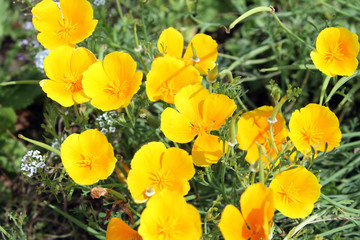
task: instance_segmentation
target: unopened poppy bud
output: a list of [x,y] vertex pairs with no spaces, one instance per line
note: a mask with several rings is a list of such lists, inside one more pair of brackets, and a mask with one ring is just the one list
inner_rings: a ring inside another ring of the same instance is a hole
[[216,80],[218,76],[218,64],[215,64],[214,68],[212,68],[212,69],[208,71],[207,81],[210,83],[214,83]]

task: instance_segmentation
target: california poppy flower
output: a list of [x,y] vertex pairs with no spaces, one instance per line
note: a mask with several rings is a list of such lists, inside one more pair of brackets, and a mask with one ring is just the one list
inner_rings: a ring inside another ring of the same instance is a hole
[[357,68],[358,64],[357,56],[359,52],[360,46],[357,35],[342,27],[338,28],[333,27],[329,27],[321,31],[316,40],[316,50],[313,50],[310,55],[315,65],[320,71],[329,76],[333,77],[337,75],[346,76],[352,75]]
[[[244,113],[240,118],[238,122],[237,139],[239,144],[239,148],[248,151],[246,155],[245,160],[251,164],[259,159],[259,151],[256,142],[265,148],[267,157],[263,155],[262,157],[262,161],[268,164],[270,162],[268,158],[270,155],[270,146],[269,141],[270,137],[269,130],[270,126],[268,120],[271,115],[273,111],[273,106],[263,106],[254,110]],[[277,113],[276,117],[277,121],[273,126],[274,128],[274,140],[276,148],[280,151],[281,144],[286,141],[286,137],[288,136],[288,132],[285,125],[286,123],[281,113]],[[274,159],[277,155],[274,146],[271,149],[271,154]]]
[[312,211],[314,207],[314,203],[317,201],[320,196],[321,190],[320,192],[321,187],[315,175],[302,166],[297,166],[296,168],[288,170],[275,174],[274,178],[271,182],[269,188],[273,189],[274,195],[274,200],[275,208],[281,212],[284,216],[292,218],[304,218],[308,216]]
[[61,159],[64,167],[69,175],[77,184],[86,185],[91,185],[110,176],[114,170],[117,159],[114,157],[114,153],[112,145],[108,141],[105,135],[96,129],[90,129],[78,134],[75,133],[68,136],[61,145]]
[[201,239],[202,231],[200,215],[197,209],[192,205],[187,203],[184,197],[180,193],[166,189],[155,195],[147,202],[146,207],[141,214],[140,220],[141,219],[138,231],[143,239],[181,240],[185,239],[188,240],[197,240]]
[[234,205],[227,205],[222,212],[220,221],[218,225],[225,240],[248,240],[269,239],[270,226],[271,226],[274,213],[274,206],[273,191],[261,183],[257,183],[248,187],[240,197],[240,201],[241,213]]
[[92,99],[91,104],[95,107],[104,111],[115,110],[119,108],[128,106],[134,94],[139,90],[142,80],[143,75],[141,71],[136,71],[137,64],[128,53],[120,52],[114,52],[105,56],[104,61],[103,62],[99,61],[90,66],[83,74],[83,87],[86,94]]
[[96,62],[96,56],[88,50],[84,48],[79,48],[75,49],[68,46],[61,46],[50,51],[49,55],[45,58],[44,63],[45,72],[49,79],[47,79],[40,81],[40,85],[47,96],[57,102],[61,105],[67,107],[77,104],[88,102],[90,99],[84,92],[82,84],[83,72],[88,69],[89,66]]
[[46,48],[51,50],[59,46],[65,45],[73,47],[78,43],[90,36],[94,31],[98,21],[93,19],[93,10],[90,3],[85,0],[60,0],[59,5],[52,0],[43,0],[32,9],[33,18],[32,20],[35,28],[40,32],[37,36],[38,41]]
[[317,151],[324,151],[327,144],[327,150],[331,150],[340,145],[341,137],[341,132],[339,126],[339,121],[336,115],[327,107],[312,103],[301,109],[293,112],[289,122],[289,129],[290,131],[289,135],[297,150],[305,154],[311,151],[311,146]]
[[127,180],[129,190],[136,203],[141,203],[147,201],[149,198],[165,189],[170,189],[184,195],[186,195],[190,189],[189,180],[194,176],[195,172],[191,156],[184,150],[173,147],[167,149],[163,143],[159,142],[150,142],[139,149],[135,154],[131,162],[131,169],[129,172]]

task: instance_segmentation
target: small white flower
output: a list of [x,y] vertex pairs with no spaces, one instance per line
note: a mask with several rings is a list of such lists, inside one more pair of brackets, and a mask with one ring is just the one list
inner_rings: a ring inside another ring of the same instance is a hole
[[103,128],[105,125],[106,124],[102,121],[100,121],[99,124],[99,126]]
[[109,129],[110,133],[115,133],[116,129],[115,127],[110,127]]
[[110,119],[109,121],[108,119],[107,124],[111,126],[113,123]]
[[35,57],[35,64],[38,69],[43,72],[44,72],[44,60],[48,55],[50,51],[50,50],[45,49],[47,50],[45,50],[41,51],[36,54]]
[[104,5],[105,4],[105,0],[94,0],[93,4],[97,6]]
[[104,128],[102,128],[100,132],[104,134],[105,136],[107,132],[108,134],[108,129]]

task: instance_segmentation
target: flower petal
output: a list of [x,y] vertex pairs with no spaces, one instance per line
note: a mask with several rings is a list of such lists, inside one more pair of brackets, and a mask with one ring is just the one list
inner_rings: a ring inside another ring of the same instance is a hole
[[136,63],[128,53],[120,52],[113,52],[105,56],[103,63],[104,70],[108,77],[113,81],[131,81],[135,73],[137,65]]
[[112,146],[107,140],[105,136],[96,129],[90,129],[80,134],[72,134],[64,140],[61,146],[61,157],[64,167],[71,178],[78,184],[87,185],[91,185],[101,180],[106,179],[114,170],[116,161]]
[[70,63],[71,71],[74,75],[82,75],[83,72],[89,68],[89,66],[90,66],[97,61],[95,56],[92,52],[85,48],[81,47],[76,49],[75,49],[72,54]]
[[31,11],[33,15],[33,19],[32,19],[34,27],[39,31],[42,32],[51,32],[55,30],[60,26],[59,22],[63,21],[63,19],[59,8],[57,4],[52,0],[43,0],[34,7],[33,7]]
[[146,91],[149,98],[152,101],[162,100],[169,103],[174,103],[174,96],[184,87],[191,84],[199,84],[202,82],[202,78],[197,70],[193,66],[187,65],[182,61],[171,56],[167,55],[164,57],[159,57],[154,60],[152,64],[151,69],[147,75],[146,86]]
[[183,51],[184,40],[182,34],[174,28],[170,27],[170,28],[165,29],[161,34],[157,43],[157,47],[160,52],[161,53],[169,55],[177,58],[181,58]]
[[187,204],[184,197],[179,193],[165,189],[159,193],[150,198],[145,209],[143,211],[141,215],[141,222],[138,231],[141,236],[145,239],[161,239],[184,240],[182,239],[191,240],[198,240],[201,238],[202,232],[200,215],[197,209],[190,204]]
[[214,68],[218,53],[217,49],[217,45],[216,41],[211,38],[211,36],[205,34],[199,33],[201,34],[196,34],[190,42],[187,48],[183,58],[184,60],[192,62],[191,58],[193,57],[193,47],[195,50],[197,55],[201,62],[197,62],[195,66],[201,74],[207,75],[209,69],[213,69]]
[[72,55],[74,51],[74,48],[67,46],[62,46],[57,48],[50,51],[49,55],[45,58],[44,63],[44,69],[46,74],[50,79],[58,81],[62,81],[64,79],[64,75],[71,72],[70,62],[71,60]]
[[[82,41],[91,35],[95,29],[98,21],[93,19],[93,10],[90,3],[85,0],[71,0],[73,1],[65,0],[60,0],[60,4],[65,23],[67,22],[71,23],[72,29],[70,43],[75,44]],[[78,10],[81,9],[81,11]]]
[[192,126],[188,120],[182,115],[174,109],[170,108],[166,108],[161,115],[161,124],[160,128],[161,130],[167,138],[175,142],[182,143],[186,143],[192,141],[196,135],[196,133],[192,130]]
[[[275,208],[274,207],[273,191],[261,183],[257,183],[252,185],[247,188],[241,196],[240,201],[241,211],[244,218],[247,224],[252,231],[256,231],[263,236],[263,239],[268,239],[269,231],[269,224],[273,217]],[[259,230],[259,225],[261,227]]]
[[140,235],[135,230],[130,227],[122,220],[118,218],[114,217],[113,217],[108,224],[106,234],[106,240],[130,240],[134,239],[136,240],[140,240],[142,239]]
[[229,204],[224,209],[221,215],[221,217],[220,221],[218,225],[221,232],[225,240],[232,240],[249,239],[250,234],[243,217],[239,210],[234,206]]
[[320,192],[321,187],[315,175],[302,166],[297,166],[296,168],[284,171],[275,175],[274,178],[270,184],[269,188],[273,189],[274,195],[275,208],[281,212],[285,216],[292,218],[304,218],[308,216],[312,211],[315,203],[320,196],[321,190]]
[[194,175],[195,174],[195,170],[193,164],[192,158],[185,150],[173,147],[170,148],[166,150],[161,163],[162,164],[162,168],[167,170],[169,174],[171,174],[176,179],[183,179],[187,181],[191,179]]
[[224,123],[225,125],[225,120],[231,116],[233,114],[237,107],[234,101],[227,96],[222,94],[218,94],[212,93],[205,98],[203,109],[203,113],[204,125],[210,128],[211,126],[211,130],[218,130]]
[[[202,134],[198,136],[194,142],[192,150],[192,155],[194,163],[196,166],[205,167],[213,165],[211,164],[216,164],[222,156],[223,154],[223,150],[224,146],[223,141],[219,141],[219,137],[213,135],[207,134]],[[227,151],[228,146],[226,142],[225,145],[225,151]]]
[[209,94],[208,90],[203,87],[203,86],[199,84],[191,85],[185,87],[181,89],[175,97],[175,105],[179,112],[189,121],[193,124],[198,125],[203,125],[203,106],[205,100]]
[[45,79],[45,80],[40,81],[40,87],[41,85],[43,91],[47,94],[48,97],[57,102],[61,105],[65,107],[69,107],[73,105],[74,104],[73,93],[66,88],[66,84],[64,82],[60,82],[49,79]]

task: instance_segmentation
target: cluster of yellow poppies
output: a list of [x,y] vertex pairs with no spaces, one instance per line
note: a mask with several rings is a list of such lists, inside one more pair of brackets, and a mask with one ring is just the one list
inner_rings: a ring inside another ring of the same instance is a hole
[[[214,68],[218,53],[216,41],[206,34],[196,34],[183,53],[184,40],[182,34],[173,28],[168,28],[162,32],[157,43],[158,50],[162,55],[154,59],[145,82],[147,96],[152,102],[160,100],[174,105],[176,109],[169,107],[162,112],[160,129],[169,140],[178,143],[188,143],[194,140],[191,156],[184,150],[175,147],[167,148],[162,142],[151,142],[141,147],[133,157],[127,179],[128,188],[135,202],[140,204],[146,202],[146,209],[142,212],[138,233],[120,219],[114,217],[108,225],[107,239],[200,239],[202,234],[200,214],[195,207],[187,203],[184,197],[190,190],[189,180],[196,174],[194,166],[205,167],[216,164],[228,149],[228,143],[211,131],[219,130],[237,109],[235,101],[223,94],[212,93],[202,86],[202,75],[207,75]],[[128,105],[142,84],[143,73],[137,70],[137,64],[127,52],[112,52],[101,61],[97,60],[94,54],[82,47],[74,48],[76,44],[90,36],[95,29],[98,20],[93,20],[93,9],[87,0],[60,0],[59,6],[52,0],[43,0],[33,8],[33,24],[39,31],[38,40],[46,48],[51,50],[44,63],[47,79],[41,81],[40,85],[49,98],[66,107],[91,101],[92,106],[104,111],[114,110]],[[331,150],[340,145],[341,135],[338,118],[329,108],[316,104],[311,104],[294,112],[290,119],[288,132],[284,118],[279,111],[270,119],[275,109],[268,105],[242,114],[237,122],[237,142],[240,149],[246,151],[246,161],[252,165],[261,162],[264,169],[279,165],[279,155],[291,150],[282,148],[287,143],[305,156],[313,151]],[[225,239],[268,239],[275,208],[289,218],[303,218],[309,215],[320,195],[321,186],[315,175],[304,167],[295,165],[289,162],[290,166],[274,175],[268,188],[262,183],[250,185],[240,197],[241,212],[231,204],[225,207],[218,225]],[[110,176],[114,172],[116,161],[113,148],[105,136],[97,130],[91,129],[78,134],[70,134],[61,145],[61,160],[68,174],[78,184],[91,185]],[[343,28],[329,28],[321,32],[316,43],[317,50],[311,51],[311,58],[320,71],[330,76],[341,75],[350,75],[356,70],[359,45],[356,35]]]

